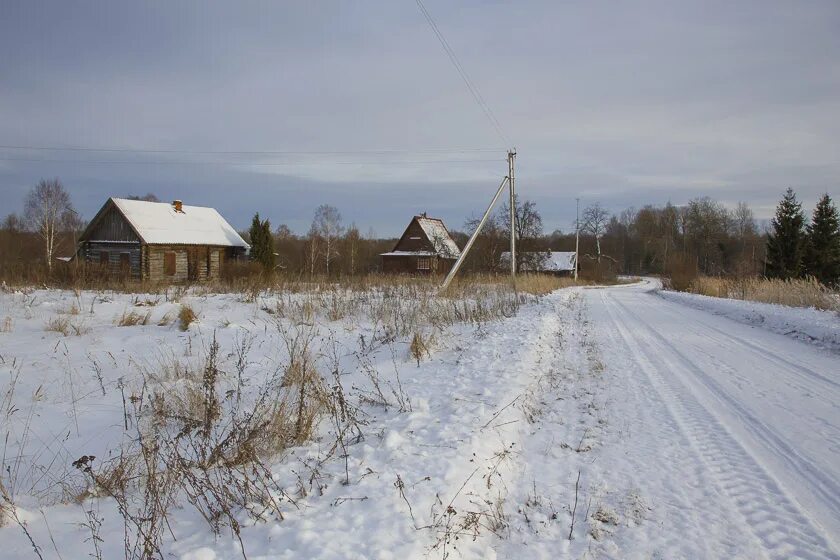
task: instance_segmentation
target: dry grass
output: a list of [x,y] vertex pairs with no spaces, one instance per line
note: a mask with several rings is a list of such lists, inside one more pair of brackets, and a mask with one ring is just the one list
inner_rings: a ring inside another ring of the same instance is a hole
[[575,281],[572,277],[560,277],[542,274],[522,274],[517,277],[516,288],[520,291],[535,295],[542,295],[550,293],[559,289],[567,288],[576,285],[587,284],[588,282]]
[[57,332],[66,337],[72,335],[81,336],[90,332],[90,328],[85,325],[83,321],[74,321],[68,316],[64,315],[60,315],[46,321],[45,330],[52,332]]
[[690,285],[687,291],[708,296],[737,299],[797,307],[813,308],[840,312],[840,293],[832,290],[812,278],[806,279],[787,280],[752,278],[742,279],[730,279],[711,277],[697,277]]
[[[216,535],[225,527],[238,539],[243,515],[263,522],[272,517],[282,521],[285,504],[294,502],[274,480],[266,463],[290,446],[307,442],[314,434],[316,425],[324,415],[341,408],[335,401],[345,398],[329,388],[314,367],[310,345],[314,339],[313,330],[293,330],[283,332],[290,356],[287,365],[267,377],[263,385],[249,389],[243,383],[250,345],[246,339],[238,342],[230,353],[222,351],[214,337],[200,362],[172,357],[152,371],[142,371],[142,389],[132,394],[126,424],[137,432],[132,442],[112,461],[103,464],[87,454],[72,463],[89,484],[81,499],[106,495],[114,499],[125,524],[127,557],[145,559],[160,558],[167,517],[173,508],[192,507],[209,525]],[[350,422],[346,419],[335,426]]]
[[409,348],[409,352],[412,358],[417,362],[417,366],[419,367],[421,361],[426,357],[430,355],[430,340],[425,339],[422,334],[415,332],[412,338]]
[[70,335],[70,318],[63,316],[58,316],[50,319],[45,323],[45,331],[57,332],[66,337]]
[[187,304],[181,303],[178,315],[179,325],[180,330],[184,331],[188,330],[190,325],[197,320],[197,316],[194,310]]
[[12,332],[13,328],[13,322],[11,317],[6,316],[0,324],[0,333],[8,333]]
[[141,325],[146,325],[149,323],[151,316],[151,311],[143,314],[133,311],[124,311],[122,315],[116,320],[116,325],[120,327],[127,327]]
[[2,481],[0,478],[0,528],[4,527],[12,517],[12,503],[11,498]]
[[157,322],[157,326],[167,326],[172,324],[174,320],[174,314],[170,312],[166,312]]

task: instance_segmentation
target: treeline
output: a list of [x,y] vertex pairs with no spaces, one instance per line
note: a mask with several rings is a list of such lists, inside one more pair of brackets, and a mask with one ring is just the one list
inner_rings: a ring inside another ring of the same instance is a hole
[[[708,197],[694,198],[684,205],[647,205],[638,209],[630,208],[612,216],[598,202],[582,210],[580,222],[580,266],[586,277],[599,278],[620,274],[661,274],[672,278],[676,284],[683,284],[698,276],[794,278],[812,276],[827,285],[836,286],[840,281],[840,229],[837,209],[828,194],[823,195],[809,220],[790,188],[785,194],[767,230],[761,231],[749,205],[741,201],[732,209]],[[281,270],[296,275],[353,275],[378,271],[381,263],[379,255],[391,249],[396,240],[362,235],[354,223],[345,228],[336,208],[324,204],[316,212],[309,230],[305,235],[296,235],[282,224],[271,232],[270,223],[256,216],[250,232],[245,232],[246,239],[261,239],[272,246],[261,250],[262,240],[255,243],[252,255],[267,255],[259,259],[269,269]],[[537,265],[542,251],[575,251],[576,231],[544,233],[542,218],[535,202],[516,200],[517,259],[519,268]],[[510,228],[508,205],[504,205],[488,219],[463,267],[466,272],[504,272],[507,266],[501,255],[509,250]],[[449,229],[460,248],[465,246],[469,233],[477,227],[479,218],[466,219],[461,231]]]
[[[618,274],[659,274],[670,277],[678,288],[700,275],[741,278],[752,277],[798,278],[812,276],[828,286],[840,284],[840,231],[837,208],[826,193],[808,218],[792,189],[787,189],[766,232],[760,230],[750,207],[742,201],[732,209],[708,197],[695,198],[684,205],[648,205],[611,214],[598,202],[583,209],[580,216],[580,267],[584,276],[597,279]],[[345,225],[339,209],[325,204],[318,207],[306,234],[296,234],[283,224],[274,227],[269,219],[256,214],[249,230],[241,233],[251,244],[252,267],[243,267],[243,275],[259,270],[288,275],[342,277],[378,272],[381,267],[380,254],[392,249],[397,239],[377,237],[372,231],[365,234],[354,224]],[[23,215],[9,214],[0,225],[0,279],[50,278],[57,258],[72,256],[76,240],[85,223],[73,208],[70,195],[58,179],[39,182],[26,196]],[[538,267],[542,251],[575,251],[575,229],[545,233],[539,209],[532,200],[515,200],[518,267]],[[509,249],[510,226],[508,205],[504,203],[487,221],[462,269],[466,272],[505,272],[502,253]],[[458,230],[448,226],[458,246],[463,247],[480,220],[468,217]],[[151,193],[136,199],[158,201]]]

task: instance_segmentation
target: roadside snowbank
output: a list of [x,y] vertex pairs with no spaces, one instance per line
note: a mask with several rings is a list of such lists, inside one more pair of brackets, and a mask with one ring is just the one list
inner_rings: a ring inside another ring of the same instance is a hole
[[661,290],[657,293],[663,298],[718,315],[724,316],[733,320],[805,341],[835,352],[840,352],[840,315],[834,312],[817,310],[812,308],[796,308],[779,305],[737,300]]

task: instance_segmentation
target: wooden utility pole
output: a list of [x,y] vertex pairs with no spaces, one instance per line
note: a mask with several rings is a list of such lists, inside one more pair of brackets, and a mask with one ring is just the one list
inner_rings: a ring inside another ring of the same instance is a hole
[[511,278],[515,281],[516,275],[516,210],[515,187],[514,162],[516,155],[515,149],[511,149],[508,153],[509,175],[508,173],[510,201],[510,235],[511,233],[510,243]]
[[579,232],[580,228],[579,221],[579,198],[576,198],[576,234],[575,257],[575,263],[574,278],[576,282],[578,280],[579,258]]
[[515,150],[508,151],[508,175],[504,177],[478,225],[465,246],[457,260],[450,270],[441,286],[442,291],[447,288],[457,273],[475,241],[490,215],[506,184],[508,185],[510,196],[510,230],[511,237],[510,241],[511,257],[511,278],[515,281],[516,269],[515,245],[516,231],[516,216],[515,197],[514,174],[514,161],[516,154]]
[[491,213],[494,206],[504,189],[505,184],[509,182],[509,177],[504,177],[497,190],[495,195],[490,203],[476,229],[471,236],[456,262],[452,267],[441,286],[441,290],[445,290],[449,285],[457,273],[473,244]]

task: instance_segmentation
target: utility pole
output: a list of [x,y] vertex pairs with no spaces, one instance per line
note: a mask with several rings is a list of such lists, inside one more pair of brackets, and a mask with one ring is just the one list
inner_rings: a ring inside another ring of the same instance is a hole
[[508,152],[508,156],[509,172],[508,176],[510,200],[510,234],[511,232],[510,245],[511,275],[513,281],[516,277],[516,244],[515,240],[516,236],[516,210],[514,165],[514,161],[516,156],[515,148]]
[[575,257],[575,263],[574,278],[576,282],[578,280],[579,244],[579,203],[580,199],[576,197],[576,234]]
[[509,177],[504,177],[478,225],[468,241],[456,262],[450,270],[441,287],[442,291],[446,289],[454,278],[466,257],[484,225],[491,213],[493,208],[504,189],[505,185],[509,182]]
[[516,155],[515,149],[508,152],[508,175],[503,178],[493,198],[456,262],[453,265],[441,286],[441,291],[445,291],[454,278],[461,266],[483,227],[488,219],[495,205],[507,184],[509,188],[510,198],[510,217],[511,237],[510,241],[511,257],[511,277],[515,282],[516,266],[515,249],[516,225],[515,202],[514,171],[514,159]]

